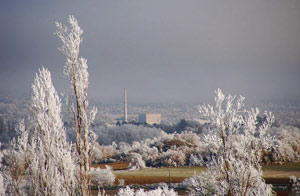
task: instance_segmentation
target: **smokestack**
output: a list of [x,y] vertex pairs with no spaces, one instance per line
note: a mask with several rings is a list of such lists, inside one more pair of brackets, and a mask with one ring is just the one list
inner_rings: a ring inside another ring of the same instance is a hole
[[128,122],[127,111],[127,92],[125,87],[124,89],[124,122]]

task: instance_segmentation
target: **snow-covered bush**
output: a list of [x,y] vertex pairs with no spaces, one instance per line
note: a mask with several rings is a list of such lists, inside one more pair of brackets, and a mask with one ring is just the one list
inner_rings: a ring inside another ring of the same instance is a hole
[[253,195],[265,196],[272,195],[272,191],[271,186],[266,184],[262,176],[261,162],[262,152],[270,150],[274,142],[273,138],[266,135],[266,131],[271,125],[274,120],[273,116],[269,113],[265,113],[266,117],[266,121],[261,124],[258,128],[256,118],[259,113],[259,109],[243,110],[244,101],[244,97],[241,97],[235,101],[235,97],[230,95],[226,97],[219,88],[215,97],[216,106],[199,106],[200,113],[211,121],[212,126],[210,135],[204,138],[206,144],[214,148],[214,154],[210,163],[207,167],[206,171],[189,179],[185,180],[185,184],[191,187],[194,195],[212,195],[216,196]]
[[33,157],[32,153],[30,151],[31,146],[28,143],[29,137],[28,130],[25,129],[25,124],[23,119],[18,124],[16,132],[18,133],[18,136],[11,141],[9,148],[4,150],[2,154],[3,154],[3,164],[1,169],[2,173],[5,178],[6,193],[9,195],[19,194],[17,195],[26,195],[27,193],[25,186],[28,185],[28,179],[27,177],[28,169],[32,161]]
[[195,133],[189,132],[185,132],[178,134],[169,134],[163,133],[160,138],[148,139],[140,142],[134,141],[132,145],[122,142],[119,145],[119,150],[114,158],[118,160],[129,161],[135,164],[138,164],[132,159],[132,155],[137,158],[137,154],[139,154],[141,159],[145,162],[147,166],[152,166],[156,167],[165,166],[179,166],[188,165],[188,162],[190,154],[195,153],[195,150],[200,148],[201,144],[199,137]]
[[0,172],[0,196],[4,196],[5,194],[5,190],[3,178],[2,174]]
[[232,196],[239,195],[243,195],[240,193],[244,193],[248,196],[255,195],[265,196],[263,195],[272,195],[272,191],[271,186],[267,185],[261,176],[262,176],[262,170],[259,170],[252,165],[245,164],[243,161],[230,157],[231,161],[225,161],[221,158],[213,161],[206,171],[198,175],[196,175],[191,178],[185,180],[184,183],[187,186],[191,188],[191,195],[211,195],[222,196],[227,194]]
[[153,139],[154,137],[158,137],[162,135],[161,134],[162,130],[157,128],[145,127],[141,125],[140,126],[129,124],[123,124],[123,125],[111,127],[106,127],[102,126],[95,130],[95,133],[102,137],[98,137],[98,142],[103,145],[109,145],[113,142],[115,142],[118,144],[121,142],[123,142],[131,144],[135,141],[140,141],[144,140],[148,138]]
[[146,164],[146,166],[154,167],[169,166],[178,166],[189,165],[189,162],[191,154],[195,154],[201,152],[203,144],[202,143],[199,136],[194,133],[190,132],[183,132],[179,134],[170,134],[162,133],[161,137],[150,139],[149,138],[145,140],[140,142],[134,141],[132,145],[122,142],[119,143],[119,150],[113,158],[117,160],[128,161],[132,162],[132,154],[140,154],[141,158]]
[[300,178],[298,178],[295,176],[290,176],[290,183],[289,181],[291,188],[290,186],[291,191],[291,195],[294,196],[299,196],[300,194]]
[[200,157],[196,155],[191,154],[190,159],[189,161],[191,166],[201,166],[205,165],[205,164],[202,157]]
[[270,161],[285,162],[299,161],[300,159],[300,129],[295,127],[287,126],[282,126],[278,128],[276,127],[272,127],[269,132],[271,134],[277,139],[274,146],[273,147],[272,152],[268,158]]
[[117,152],[117,144],[114,142],[110,145],[105,146],[103,145],[100,146],[98,142],[95,142],[94,146],[93,144],[93,149],[91,150],[90,155],[91,162],[98,162],[109,159],[115,156]]
[[106,169],[96,168],[91,168],[90,171],[91,178],[92,182],[97,184],[101,186],[103,185],[107,185],[111,186],[113,185],[115,180],[115,176],[112,171],[111,167],[106,165]]
[[1,169],[2,171],[2,163],[1,165],[2,161],[2,157],[3,155],[1,151],[1,141],[0,143],[0,196],[4,196],[5,194],[6,188],[4,183],[4,179]]
[[129,168],[132,169],[144,169],[146,167],[141,155],[137,153],[132,152],[134,153],[130,153],[129,157],[130,161]]
[[167,186],[160,188],[162,187],[158,187],[157,189],[146,191],[143,189],[134,190],[127,186],[128,187],[120,189],[117,195],[118,196],[177,196],[178,194],[172,189],[169,190]]
[[153,165],[158,166],[171,166],[175,167],[180,166],[184,166],[185,164],[186,159],[186,155],[184,152],[184,151],[170,149],[165,152],[161,153],[160,153],[158,157],[154,160],[153,161]]

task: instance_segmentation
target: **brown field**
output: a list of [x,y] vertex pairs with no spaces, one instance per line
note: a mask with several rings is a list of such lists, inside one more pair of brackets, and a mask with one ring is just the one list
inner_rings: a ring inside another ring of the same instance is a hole
[[[129,170],[123,171],[128,168],[129,162],[120,162],[118,163],[113,163],[92,165],[92,167],[96,167],[105,168],[105,164],[111,166],[115,171],[116,179],[124,179],[126,185],[135,184],[140,184],[138,185],[146,184],[150,184],[162,182],[169,183],[169,182],[174,183],[182,182],[186,178],[193,176],[195,173],[199,173],[206,169],[203,167],[188,167],[166,168],[148,168],[141,170]],[[289,180],[289,176],[294,175],[300,178],[300,162],[296,163],[288,163],[281,165],[269,165],[263,167],[264,177],[267,183],[272,184],[287,184]]]
[[[125,181],[125,185],[137,184],[139,185],[150,184],[154,184],[162,182],[169,183],[169,177],[163,177],[145,176],[141,176],[143,177],[137,176],[127,176],[121,175],[123,176],[116,175],[116,179],[124,179]],[[181,183],[186,178],[180,177],[171,177],[170,182],[173,183]]]
[[[109,165],[115,170],[114,174],[116,175],[116,185],[118,185],[118,179],[125,179],[125,185],[129,185],[136,184],[141,185],[158,183],[162,182],[169,183],[180,183],[186,178],[193,176],[194,174],[198,174],[205,170],[205,167],[188,167],[166,168],[148,168],[141,170],[124,170],[128,168],[128,162],[119,162],[121,163],[99,164],[91,166],[96,167],[105,168],[105,165]],[[293,175],[299,177],[300,177],[300,162],[296,163],[288,163],[281,165],[273,165],[263,166],[264,178],[268,184],[274,184],[272,185],[281,184],[288,184],[289,180],[289,176]],[[287,196],[289,192],[285,191],[277,191],[277,196]],[[178,195],[186,195],[182,193]]]
[[90,166],[97,168],[105,169],[106,164],[107,165],[111,167],[112,167],[113,170],[124,170],[128,169],[129,163],[130,162],[116,162],[118,163],[113,163],[97,164],[93,164]]

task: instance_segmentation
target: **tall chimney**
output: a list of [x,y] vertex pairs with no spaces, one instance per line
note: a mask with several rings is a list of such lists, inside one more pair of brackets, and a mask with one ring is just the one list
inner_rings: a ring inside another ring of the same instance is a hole
[[124,89],[124,122],[128,122],[127,111],[127,92],[125,87]]

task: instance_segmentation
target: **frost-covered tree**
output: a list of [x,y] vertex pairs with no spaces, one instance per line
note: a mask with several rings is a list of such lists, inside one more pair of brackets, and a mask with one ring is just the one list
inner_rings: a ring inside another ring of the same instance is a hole
[[286,162],[299,161],[300,159],[300,129],[296,127],[282,125],[284,126],[279,127],[281,128],[273,127],[269,130],[270,134],[275,135],[273,136],[278,139],[276,141],[276,145],[274,145],[272,149],[272,153],[268,156],[264,157],[266,160],[275,161],[282,163]]
[[111,167],[106,165],[106,167],[105,169],[97,168],[91,168],[91,173],[90,171],[91,177],[93,182],[101,186],[103,185],[107,185],[112,186],[114,183],[115,179],[115,175],[114,175]]
[[6,193],[8,195],[25,195],[29,192],[26,191],[26,186],[28,183],[27,173],[28,175],[28,169],[32,159],[32,154],[30,151],[29,136],[28,130],[25,129],[24,119],[17,124],[16,131],[19,135],[11,141],[9,148],[3,151],[4,163],[1,169],[3,173],[3,177],[5,177],[5,181]]
[[66,140],[66,135],[61,116],[61,105],[60,100],[52,84],[50,72],[46,69],[42,68],[37,75],[32,86],[32,93],[30,105],[31,111],[29,126],[26,130],[24,121],[20,122],[17,128],[19,136],[11,142],[10,148],[4,151],[4,171],[7,189],[5,194],[14,195],[72,195],[75,193],[77,184],[76,173],[76,166],[72,157],[71,145]]
[[136,141],[133,142],[132,145],[122,142],[119,143],[119,148],[112,158],[117,160],[130,161],[130,167],[134,166],[133,167],[137,169],[140,169],[144,167],[144,161],[147,167],[176,166],[189,165],[190,157],[193,154],[198,154],[202,155],[204,150],[202,142],[200,141],[200,137],[194,133],[190,132],[183,132],[179,134],[175,133],[171,134],[162,133],[160,137],[152,139],[147,138],[147,139],[140,142]]
[[98,142],[103,145],[108,145],[112,143],[112,142],[116,142],[117,144],[121,142],[125,142],[130,144],[134,142],[135,141],[140,141],[144,140],[148,138],[152,139],[155,137],[159,137],[161,136],[163,131],[160,129],[152,127],[145,127],[141,125],[137,126],[138,125],[127,124],[123,124],[123,125],[111,127],[106,127],[102,126],[97,128],[97,130],[95,130],[95,133],[100,136],[101,135],[102,136],[98,138]]
[[61,103],[57,93],[52,84],[50,72],[46,69],[42,68],[37,75],[32,86],[31,107],[32,113],[30,117],[30,122],[32,127],[30,149],[32,155],[32,159],[29,166],[29,174],[31,183],[32,195],[47,195],[51,196],[60,195],[70,195],[74,194],[77,186],[76,173],[76,166],[72,157],[71,145],[66,141],[66,135],[61,116]]
[[[73,113],[74,125],[74,130],[76,138],[76,144],[74,152],[72,146],[66,141],[66,133],[61,116],[61,102],[52,84],[50,72],[46,69],[42,68],[37,75],[32,86],[32,93],[30,106],[31,110],[29,128],[25,130],[25,123],[20,123],[20,137],[12,141],[12,148],[5,152],[5,164],[4,170],[7,189],[7,193],[13,195],[74,195],[79,193],[81,195],[89,195],[89,191],[88,186],[90,181],[89,164],[89,153],[93,150],[90,146],[91,142],[95,142],[97,138],[90,129],[93,120],[97,111],[95,108],[88,114],[88,103],[87,99],[88,81],[88,76],[86,59],[78,57],[82,31],[74,17],[70,15],[69,20],[69,27],[56,22],[57,28],[56,35],[60,38],[63,43],[61,50],[63,54],[68,58],[64,69],[65,75],[69,78],[73,92],[71,108]],[[1,173],[0,181],[2,182],[3,178]],[[79,167],[75,166],[79,161]],[[23,186],[25,191],[23,192]]]
[[0,174],[0,195],[3,196],[5,195],[5,190],[4,186],[3,177],[1,173]]
[[134,170],[135,169],[142,169],[146,168],[145,163],[145,161],[143,160],[141,155],[137,153],[130,153],[129,158],[130,156],[130,161],[129,168]]
[[103,146],[105,145],[101,145],[101,147],[97,141],[93,146],[93,148],[90,153],[90,158],[91,162],[98,162],[112,158],[117,152],[117,145],[114,141],[111,145]]
[[289,176],[290,180],[289,184],[290,182],[291,195],[295,196],[299,196],[300,194],[300,178],[298,178],[295,176],[290,176],[290,178]]
[[[119,189],[119,190],[116,196],[175,196],[179,195],[172,189],[168,189],[168,187],[167,186],[159,187],[153,190],[146,191],[143,189],[138,189],[136,190],[131,188],[127,186],[128,187],[124,188]],[[98,196],[108,196],[107,193],[106,195],[104,190],[98,192]]]
[[[5,194],[5,192],[6,188],[5,188],[3,175],[1,169],[0,172],[0,196],[4,196]],[[3,157],[1,150],[1,141],[0,143],[0,170],[2,167],[2,163],[1,165],[2,159],[2,155]]]
[[89,163],[90,165],[89,156],[91,138],[95,142],[94,133],[90,130],[91,124],[95,117],[97,110],[95,107],[88,116],[88,102],[87,98],[88,88],[88,77],[89,79],[87,60],[79,57],[79,48],[82,41],[81,36],[83,32],[74,16],[69,16],[68,22],[69,26],[64,25],[60,23],[56,22],[57,30],[55,33],[62,42],[62,46],[60,50],[66,58],[66,62],[64,68],[64,73],[67,77],[70,82],[70,84],[72,91],[71,110],[73,114],[73,120],[75,136],[76,148],[77,153],[79,161],[80,169],[80,186],[81,194],[85,196],[89,194],[89,190],[88,186],[90,181],[89,174]]
[[204,138],[204,142],[215,149],[214,156],[206,171],[187,180],[184,182],[192,187],[193,193],[198,195],[229,196],[264,196],[273,195],[271,186],[266,184],[262,178],[261,159],[263,151],[269,150],[273,142],[271,137],[266,136],[266,131],[271,125],[275,118],[269,113],[265,113],[266,120],[261,126],[257,126],[257,116],[259,113],[259,109],[243,110],[244,102],[244,97],[241,96],[236,100],[234,96],[225,96],[219,88],[216,92],[215,107],[209,105],[199,106],[200,113],[211,121],[212,128],[210,134]]

